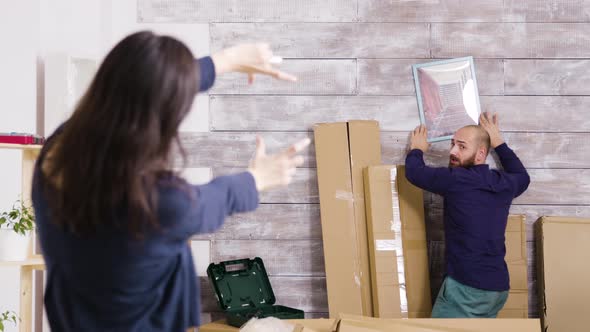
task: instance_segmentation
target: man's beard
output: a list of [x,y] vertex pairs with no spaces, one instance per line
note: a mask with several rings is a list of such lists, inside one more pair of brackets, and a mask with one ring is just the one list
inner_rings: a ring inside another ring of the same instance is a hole
[[451,156],[450,155],[449,162],[449,167],[461,167],[468,168],[474,166],[475,164],[476,153],[475,152],[472,156],[463,161],[461,161],[456,159],[454,160],[458,162],[458,164],[452,164],[451,160],[455,159]]

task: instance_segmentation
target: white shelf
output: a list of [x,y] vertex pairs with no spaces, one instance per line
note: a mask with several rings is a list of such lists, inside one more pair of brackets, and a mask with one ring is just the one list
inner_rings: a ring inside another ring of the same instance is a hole
[[21,261],[0,261],[0,267],[15,267],[30,266],[34,266],[41,267],[45,265],[43,258],[31,258]]
[[0,143],[0,148],[7,149],[11,149],[30,150],[41,150],[42,146],[43,145],[35,144],[20,144],[4,143]]

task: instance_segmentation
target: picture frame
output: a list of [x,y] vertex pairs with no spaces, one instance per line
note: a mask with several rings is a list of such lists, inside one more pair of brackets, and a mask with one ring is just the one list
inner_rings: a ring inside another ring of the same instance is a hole
[[464,126],[472,124],[477,125],[481,111],[477,82],[473,57],[469,56],[458,58],[442,60],[412,65],[413,74],[420,118],[420,123],[426,126],[428,130],[428,142],[434,142],[452,139],[455,131]]

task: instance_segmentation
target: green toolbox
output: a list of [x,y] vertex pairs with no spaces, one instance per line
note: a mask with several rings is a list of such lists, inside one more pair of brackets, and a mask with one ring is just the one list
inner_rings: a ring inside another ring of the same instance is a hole
[[265,268],[261,258],[257,257],[253,259],[242,259],[222,262],[218,264],[211,263],[207,269],[207,273],[216,294],[219,305],[226,314],[227,324],[236,327],[240,327],[253,317],[259,318],[272,317],[283,319],[304,319],[304,311],[274,304],[276,300]]

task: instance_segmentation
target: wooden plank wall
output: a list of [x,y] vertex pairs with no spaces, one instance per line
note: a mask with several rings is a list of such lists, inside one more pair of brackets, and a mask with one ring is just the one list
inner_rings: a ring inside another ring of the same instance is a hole
[[[277,54],[287,58],[282,68],[299,76],[297,84],[283,83],[260,77],[256,85],[248,86],[244,77],[231,76],[219,78],[209,95],[209,133],[185,134],[184,139],[190,167],[212,167],[214,175],[245,169],[253,150],[255,134],[262,134],[271,149],[305,136],[310,136],[313,123],[360,119],[375,119],[381,122],[384,163],[403,163],[409,133],[419,122],[410,65],[435,59],[474,55],[483,111],[498,111],[505,137],[529,169],[532,182],[527,192],[515,200],[511,212],[526,214],[528,226],[530,315],[538,318],[532,224],[541,215],[590,216],[590,144],[590,75],[590,2],[583,0],[554,1],[550,0],[426,0],[404,1],[378,0],[232,0],[218,1],[196,0],[138,0],[138,21],[145,23],[209,23],[211,52],[240,42],[269,41]],[[309,317],[326,316],[327,306],[315,161],[313,147],[307,154],[306,166],[298,172],[296,182],[290,188],[263,195],[261,208],[256,213],[232,217],[218,233],[195,237],[211,240],[212,261],[218,261],[237,257],[262,256],[266,261],[279,304],[303,308]],[[442,205],[440,197],[426,194],[426,204],[433,293],[438,290],[443,271]],[[427,159],[431,165],[447,165],[448,142],[434,145]],[[218,312],[207,280],[202,279],[204,311]]]

